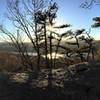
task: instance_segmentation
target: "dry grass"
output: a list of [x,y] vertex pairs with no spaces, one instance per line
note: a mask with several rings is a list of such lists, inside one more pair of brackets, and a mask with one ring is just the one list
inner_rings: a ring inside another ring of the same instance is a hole
[[19,61],[17,56],[9,52],[1,51],[0,54],[0,70],[3,71],[1,70],[13,71],[19,67],[20,67],[21,63],[20,65],[20,61]]

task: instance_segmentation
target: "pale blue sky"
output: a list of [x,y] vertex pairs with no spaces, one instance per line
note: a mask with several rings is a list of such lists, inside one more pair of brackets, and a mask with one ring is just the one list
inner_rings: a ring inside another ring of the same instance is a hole
[[[74,29],[78,29],[83,28],[87,29],[88,32],[89,28],[91,28],[91,25],[94,23],[92,19],[93,17],[100,16],[100,12],[99,8],[100,10],[100,5],[96,6],[94,6],[90,9],[84,9],[80,7],[80,4],[85,0],[59,0],[58,5],[59,3],[59,15],[58,13],[59,18],[62,22],[72,24]],[[92,30],[91,34],[94,38],[99,39],[100,39],[100,29],[98,28],[93,28],[95,29],[90,29]]]
[[[94,6],[90,9],[86,9],[80,8],[80,4],[85,0],[55,0],[58,2],[59,8],[57,21],[58,19],[59,23],[66,23],[71,24],[73,29],[77,29],[84,28],[88,30],[89,30],[89,29],[93,23],[92,18],[98,16],[100,16],[100,5],[98,6]],[[12,28],[11,24],[10,26],[8,21],[9,20],[5,19],[5,15],[4,15],[7,10],[6,11],[6,6],[5,1],[7,0],[0,0],[0,23],[6,24],[5,25],[6,27],[10,29],[12,29]],[[95,38],[98,39],[100,39],[100,29],[98,28],[96,29],[92,29],[91,35]]]

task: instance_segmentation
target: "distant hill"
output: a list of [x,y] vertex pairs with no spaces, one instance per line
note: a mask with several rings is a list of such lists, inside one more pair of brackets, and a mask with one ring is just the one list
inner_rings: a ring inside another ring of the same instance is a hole
[[[5,42],[1,42],[0,45],[0,51],[15,52],[17,52],[17,50],[12,43],[9,44]],[[27,50],[28,52],[32,52],[33,50],[33,48],[31,44],[29,43],[25,43],[26,47],[27,45]]]
[[[0,42],[0,51],[14,52],[17,52],[17,50],[12,43],[9,44],[5,42]],[[25,43],[25,44],[27,47],[27,51],[29,52],[33,52],[34,51],[35,52],[35,50],[33,50],[33,48],[31,43]],[[98,48],[100,48],[100,41],[98,40],[99,41],[95,41],[95,46]],[[64,41],[62,44],[65,45]],[[72,47],[71,45],[70,47]],[[61,48],[61,50],[62,50],[62,49]]]

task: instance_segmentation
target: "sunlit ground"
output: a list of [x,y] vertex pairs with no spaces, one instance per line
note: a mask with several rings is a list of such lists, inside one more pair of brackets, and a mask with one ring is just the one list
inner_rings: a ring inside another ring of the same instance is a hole
[[[52,59],[54,59],[56,57],[56,59],[60,58],[61,56],[61,58],[65,56],[61,54],[56,54],[55,52],[53,53],[52,54]],[[49,54],[46,56],[50,59],[51,59],[51,55]],[[45,58],[45,55],[42,56]],[[56,55],[57,56],[55,56],[55,55]]]

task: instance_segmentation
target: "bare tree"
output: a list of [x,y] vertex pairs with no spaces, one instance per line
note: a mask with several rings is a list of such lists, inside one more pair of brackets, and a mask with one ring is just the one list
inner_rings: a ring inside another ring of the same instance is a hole
[[[33,46],[33,50],[34,48],[35,50],[36,51],[38,56],[36,57],[38,57],[37,64],[37,70],[40,70],[40,65],[39,67],[40,59],[40,52],[39,47],[37,33],[38,35],[42,28],[41,27],[41,26],[38,25],[36,17],[36,13],[39,11],[42,11],[45,7],[45,2],[46,4],[45,0],[10,0],[8,1],[7,2],[8,16],[7,16],[10,21],[12,21],[13,25],[14,25],[15,29],[19,30],[19,35],[24,34],[22,35],[26,34],[28,38],[31,42]],[[7,35],[9,38],[10,36],[11,41],[15,44],[19,41],[17,39],[17,42],[13,41],[13,39],[16,40],[16,38],[13,33],[8,34],[10,33],[9,32],[5,30],[8,30],[3,28],[4,27],[1,27],[1,31]],[[19,51],[17,52],[23,52],[21,51],[17,50]],[[26,53],[27,55],[28,57],[28,53]],[[24,48],[23,46],[22,48]]]
[[[38,36],[40,35],[38,34],[42,34],[44,35],[45,47],[44,45],[45,49],[46,65],[50,70],[50,72],[48,78],[50,84],[51,84],[52,70],[52,41],[51,36],[52,38],[52,33],[50,33],[50,41],[49,39],[50,45],[50,50],[51,60],[51,64],[49,64],[49,60],[47,56],[49,51],[48,50],[47,27],[49,25],[53,26],[53,21],[56,17],[56,13],[58,9],[56,3],[51,0],[49,4],[51,5],[46,9],[45,6],[45,0],[9,0],[8,2],[7,0],[8,10],[8,16],[7,16],[10,21],[12,21],[13,25],[14,25],[15,29],[19,30],[19,31],[18,35],[21,36],[21,34],[26,35],[30,41],[33,47],[37,53],[38,60],[37,61],[37,69],[35,69],[35,71],[39,71],[40,69],[40,64],[39,66],[40,60],[40,56],[41,56],[39,43],[40,41]],[[11,32],[10,32],[6,29],[2,27],[0,29],[2,33],[3,33],[8,36],[18,50],[18,51],[22,56],[22,58],[23,62],[27,62],[27,63],[31,64],[32,67],[34,67],[30,60],[31,59],[26,59],[26,55],[27,56],[27,58],[29,57],[27,50],[24,48],[24,42],[20,41],[21,42],[19,44],[19,39]],[[22,44],[20,48],[20,44],[21,43]],[[25,49],[25,52],[23,50]]]
[[[32,63],[31,58],[28,54],[27,48],[26,44],[22,41],[22,39],[19,34],[19,32],[17,29],[17,36],[16,36],[12,33],[11,33],[5,29],[4,28],[0,28],[1,31],[6,35],[8,40],[5,41],[10,45],[14,46],[17,50],[21,58],[21,64],[23,65],[22,69],[25,70],[25,69],[29,69],[33,70],[33,66]],[[9,42],[9,40],[10,40],[10,41]],[[20,60],[19,61],[20,63]]]

